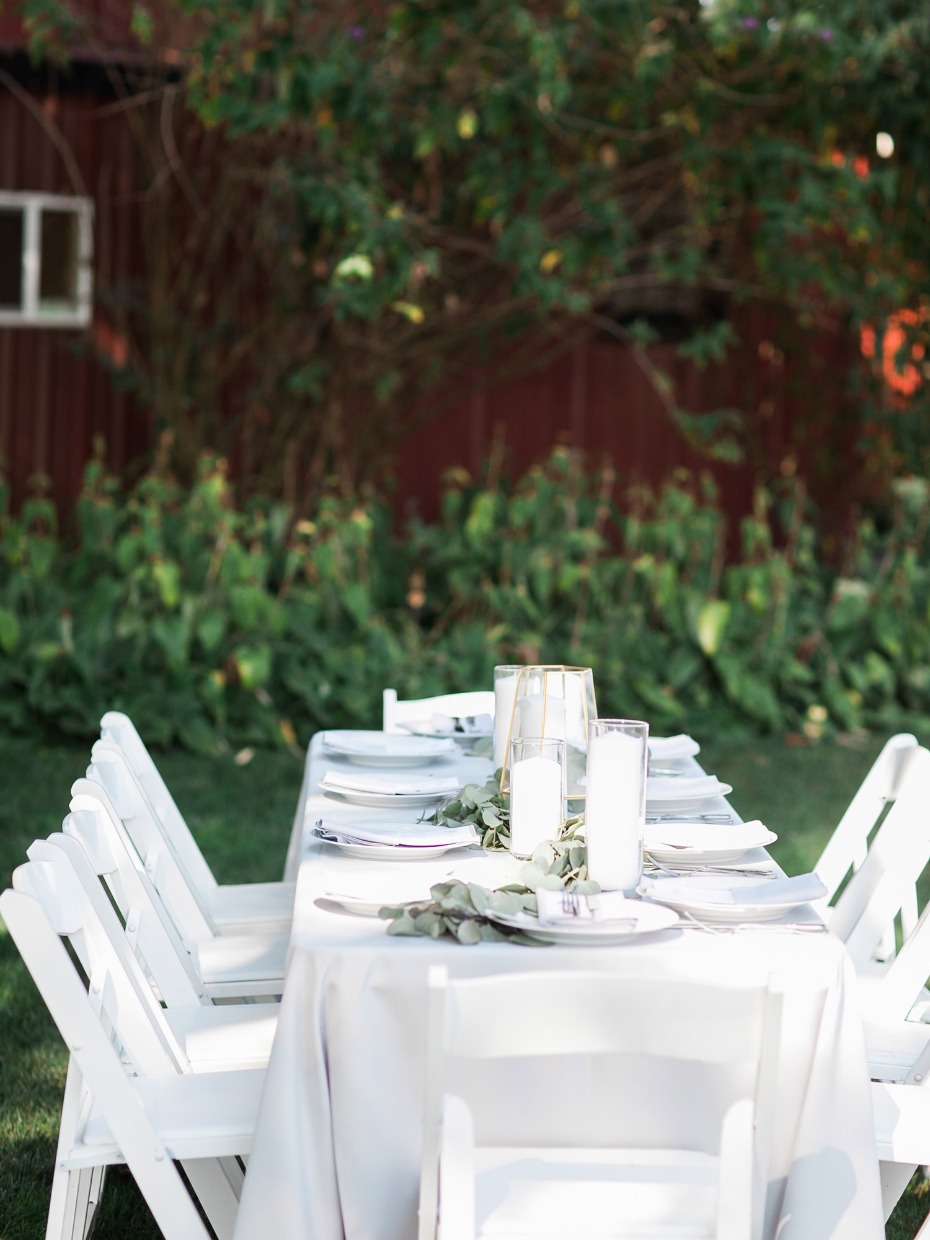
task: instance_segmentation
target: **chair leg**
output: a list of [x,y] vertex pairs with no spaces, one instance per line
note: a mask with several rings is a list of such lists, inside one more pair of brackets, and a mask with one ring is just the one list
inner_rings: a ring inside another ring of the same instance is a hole
[[91,1234],[102,1191],[106,1168],[102,1166],[69,1170],[57,1165],[54,1175],[46,1232],[46,1240],[86,1240]]
[[181,1164],[191,1187],[219,1240],[231,1240],[244,1178],[242,1167],[234,1157],[227,1158],[195,1159],[183,1160]]
[[76,1169],[67,1169],[65,1162],[83,1103],[83,1091],[81,1074],[72,1057],[69,1061],[59,1127],[59,1136],[46,1231],[46,1240],[86,1240],[92,1230],[96,1209],[102,1193],[105,1174],[105,1166]]
[[[886,1162],[882,1161],[880,1165],[881,1186],[884,1214],[886,1223],[916,1170],[916,1165]],[[929,1230],[926,1236],[930,1236]]]

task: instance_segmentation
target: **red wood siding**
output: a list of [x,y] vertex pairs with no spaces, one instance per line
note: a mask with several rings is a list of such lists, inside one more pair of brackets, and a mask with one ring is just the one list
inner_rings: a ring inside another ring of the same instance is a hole
[[[0,328],[0,464],[10,483],[15,508],[43,477],[64,511],[71,507],[96,437],[103,437],[111,466],[122,471],[146,448],[147,425],[126,395],[116,390],[104,368],[91,356],[95,340],[117,356],[122,345],[112,318],[100,304],[90,331],[18,327]],[[89,195],[94,201],[94,293],[127,281],[134,272],[138,223],[134,204],[133,157],[127,132],[118,115],[101,115],[106,102],[88,94],[30,96],[41,117],[14,91],[0,85],[0,190]],[[73,156],[80,177],[76,183],[49,132],[52,125]]]

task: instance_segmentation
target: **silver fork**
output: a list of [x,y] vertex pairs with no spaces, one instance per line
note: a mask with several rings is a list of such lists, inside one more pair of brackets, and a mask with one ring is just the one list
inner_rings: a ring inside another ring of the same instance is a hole
[[771,879],[777,877],[777,871],[766,868],[743,867],[724,865],[695,865],[679,868],[672,868],[656,860],[651,854],[647,854],[647,864],[653,866],[656,870],[669,876],[681,877],[702,873],[743,875],[765,879]]
[[570,916],[576,917],[580,915],[580,898],[578,893],[567,890],[563,890],[562,897],[562,909],[564,913]]

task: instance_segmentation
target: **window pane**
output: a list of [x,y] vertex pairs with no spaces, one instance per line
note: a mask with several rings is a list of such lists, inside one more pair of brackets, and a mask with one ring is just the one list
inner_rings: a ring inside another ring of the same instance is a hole
[[78,234],[78,215],[72,210],[62,211],[45,208],[41,216],[41,234],[39,300],[40,306],[47,306],[50,302],[56,306],[74,306],[77,298]]
[[0,309],[20,309],[23,301],[23,279],[22,262],[24,235],[24,212],[18,208],[0,207]]

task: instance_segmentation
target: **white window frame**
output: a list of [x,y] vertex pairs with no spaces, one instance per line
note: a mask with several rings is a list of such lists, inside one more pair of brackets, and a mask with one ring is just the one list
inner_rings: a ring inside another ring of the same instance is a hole
[[[18,310],[0,306],[0,326],[83,327],[91,323],[92,303],[93,202],[91,198],[41,193],[0,191],[0,208],[16,208],[23,211],[24,221],[22,264],[23,304]],[[71,308],[59,304],[43,306],[39,300],[41,250],[41,213],[46,210],[75,212],[78,222],[78,244],[75,303]]]

